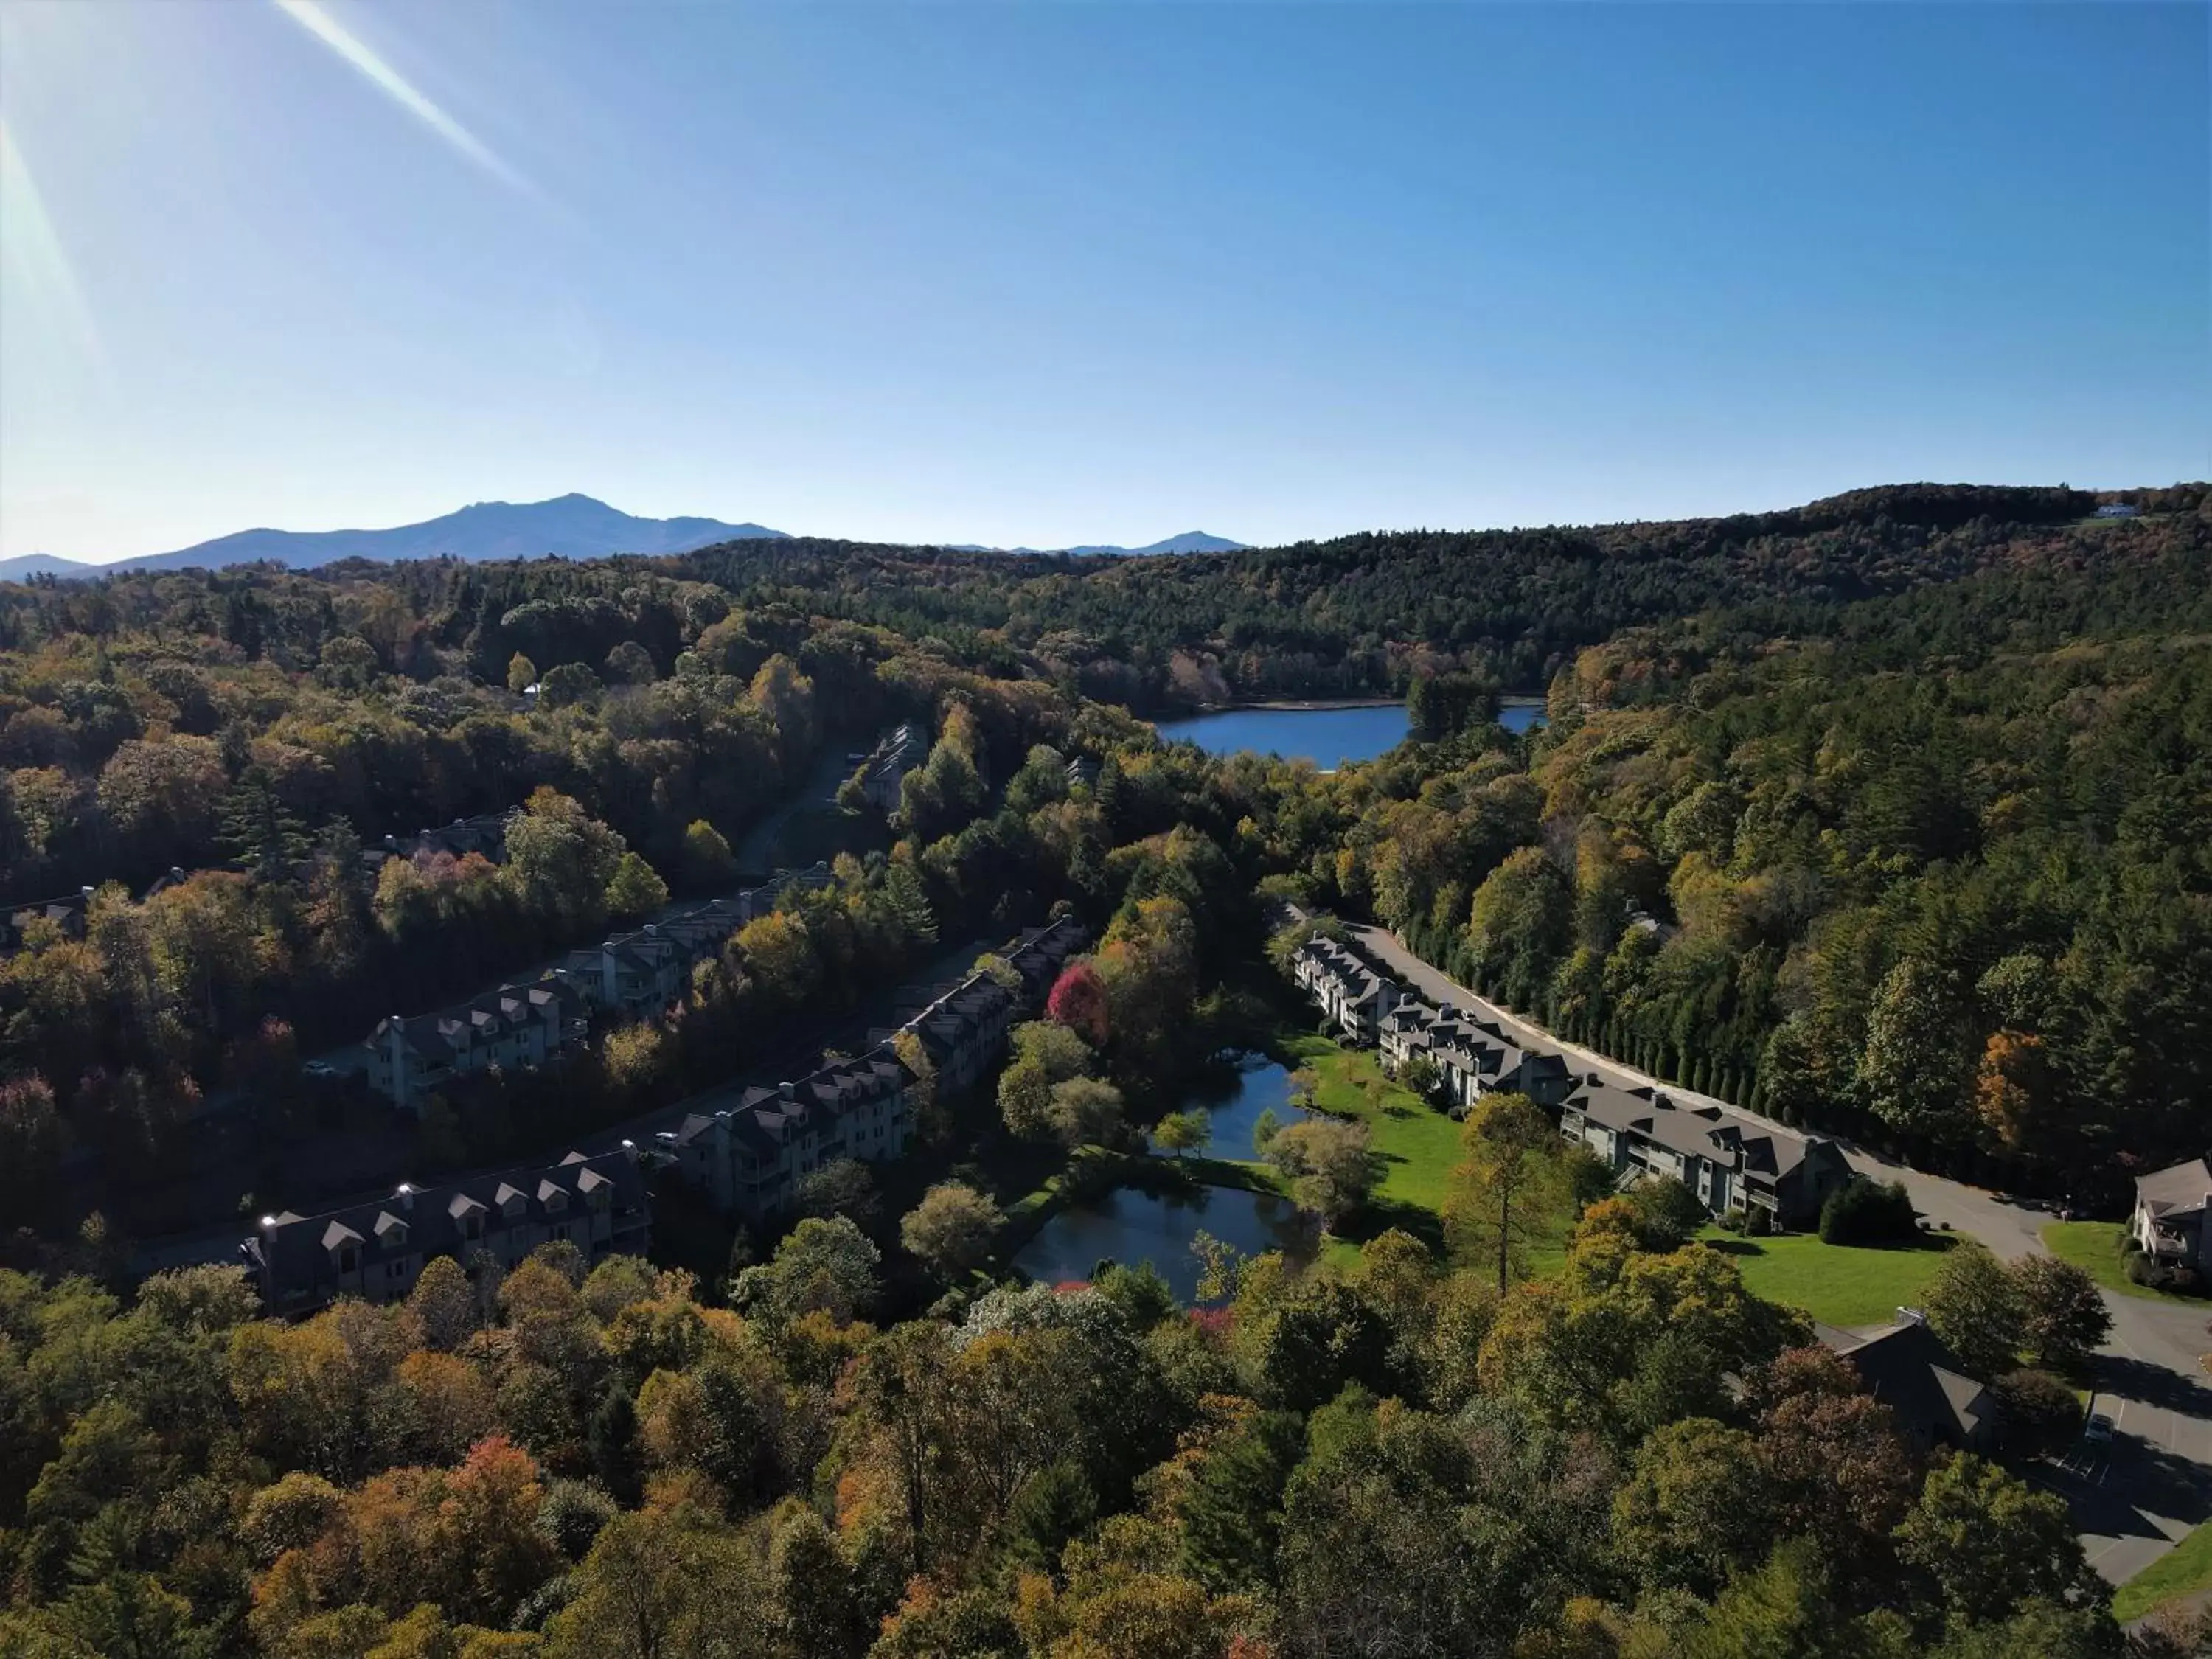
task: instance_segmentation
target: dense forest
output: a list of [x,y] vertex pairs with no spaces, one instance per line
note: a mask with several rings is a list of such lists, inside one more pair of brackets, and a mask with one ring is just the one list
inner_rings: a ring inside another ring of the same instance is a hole
[[[1005,1273],[991,1243],[1018,1194],[1190,1175],[1145,1145],[1212,1055],[1280,1022],[1261,953],[1273,896],[1387,922],[1434,961],[1561,1030],[1692,1085],[2011,1182],[2103,1197],[2132,1170],[2203,1150],[2212,1060],[2212,514],[2192,485],[2131,495],[2145,517],[2089,522],[2084,492],[1903,487],[1741,519],[1567,531],[1391,535],[1170,560],[1084,561],[802,542],[738,544],[678,559],[146,573],[0,589],[0,1655],[477,1659],[503,1653],[781,1659],[1759,1658],[2174,1659],[2204,1640],[2179,1621],[2122,1635],[2060,1502],[1982,1456],[1923,1452],[1795,1313],[1751,1295],[1678,1186],[1614,1198],[1528,1101],[1496,1096],[1466,1123],[1437,1225],[1418,1237],[1370,1216],[1321,1264],[1217,1251],[1194,1309],[1137,1263],[1051,1289]],[[907,1160],[810,1182],[795,1224],[732,1239],[670,1197],[650,1263],[549,1248],[513,1272],[434,1267],[404,1302],[270,1321],[238,1269],[197,1267],[131,1282],[118,1233],[159,1208],[214,1106],[242,1110],[267,1158],[256,1188],[303,1182],[334,1127],[300,1064],[398,1000],[428,1007],[685,895],[730,890],[749,829],[899,720],[927,736],[878,839],[738,931],[658,1018],[605,1025],[559,1071],[486,1079],[407,1131],[421,1175],[526,1156],[743,1075],[826,1015],[860,1012],[952,945],[1073,912],[1097,940],[970,1097],[938,1099],[917,1067],[922,1133]],[[2079,1418],[2067,1375],[2099,1334],[2034,1310],[2094,1292],[2056,1270],[2031,1285],[1962,1246],[1930,1306],[2012,1409],[2013,1451]],[[1161,743],[1136,714],[1237,696],[1404,690],[1419,729],[1394,754],[1337,772]],[[1324,1120],[1270,1144],[1285,1194],[1333,1223],[1359,1212],[1376,1174],[1362,1135]],[[510,811],[500,856],[390,850],[422,827]],[[1547,692],[1549,725],[1516,738],[1489,720],[1498,689]],[[91,889],[54,917],[17,908]]]
[[149,1279],[128,1305],[93,1282],[0,1273],[0,1568],[9,1587],[0,1650],[47,1659],[255,1653],[309,1659],[726,1656],[729,1659],[1263,1659],[1264,1656],[1605,1659],[2179,1659],[2188,1637],[2167,1627],[2123,1639],[2059,1501],[1974,1455],[1923,1460],[1799,1318],[1744,1294],[1727,1256],[1668,1235],[1664,1217],[1616,1200],[1592,1206],[1556,1279],[1498,1297],[1482,1273],[1448,1274],[1403,1233],[1374,1239],[1352,1274],[1293,1274],[1273,1255],[1237,1264],[1219,1305],[1189,1313],[1148,1270],[1109,1267],[1087,1285],[992,1289],[935,1316],[878,1327],[876,1250],[848,1220],[805,1221],[719,1306],[684,1274],[617,1257],[585,1273],[572,1249],[549,1247],[504,1277],[434,1263],[403,1304],[347,1303],[299,1325],[261,1321],[235,1269],[194,1268]]
[[913,637],[1020,648],[1086,693],[1150,712],[1232,700],[1402,691],[1418,676],[1457,669],[1473,670],[1508,690],[1540,693],[1576,651],[1634,626],[1763,602],[1827,612],[1857,600],[1921,591],[1983,572],[2125,571],[2170,556],[2178,526],[2203,507],[2203,485],[2128,493],[2152,516],[2128,522],[2084,522],[2099,499],[2080,490],[1911,486],[1855,492],[1789,512],[1705,520],[1474,532],[1397,532],[1229,553],[1115,560],[1006,556],[800,539],[733,544],[672,562],[670,568],[714,581],[750,603],[781,602],[890,627]]
[[1486,727],[1320,781],[1273,850],[1310,895],[1376,914],[1435,959],[1571,1036],[1676,1079],[1810,1125],[1873,1136],[1928,1164],[2109,1203],[2136,1171],[2200,1153],[2212,1097],[2212,526],[2201,515],[2155,528],[2144,557],[2003,569],[1837,609],[1764,605],[1632,630],[1577,654],[1552,682],[1549,730],[1518,748]]

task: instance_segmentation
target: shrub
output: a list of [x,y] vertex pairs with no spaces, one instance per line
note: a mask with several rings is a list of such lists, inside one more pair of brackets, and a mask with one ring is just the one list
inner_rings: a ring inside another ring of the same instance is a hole
[[1653,1176],[1640,1182],[1627,1193],[1627,1201],[1636,1215],[1636,1230],[1644,1249],[1662,1254],[1681,1248],[1705,1221],[1707,1212],[1686,1185],[1674,1177]]
[[1878,1244],[1911,1241],[1917,1231],[1917,1216],[1908,1194],[1901,1183],[1878,1183],[1856,1175],[1849,1182],[1831,1194],[1821,1211],[1818,1233],[1824,1243],[1834,1244]]

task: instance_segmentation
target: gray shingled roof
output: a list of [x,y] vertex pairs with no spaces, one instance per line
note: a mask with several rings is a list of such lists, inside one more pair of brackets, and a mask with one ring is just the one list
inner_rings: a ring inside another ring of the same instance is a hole
[[1638,1133],[1672,1151],[1735,1164],[1739,1151],[1745,1173],[1777,1181],[1796,1169],[1805,1158],[1808,1145],[1803,1138],[1716,1107],[1693,1108],[1677,1104],[1666,1092],[1647,1086],[1629,1090],[1600,1082],[1586,1085],[1568,1098],[1565,1106],[1609,1128]]
[[2212,1169],[2201,1157],[2137,1178],[2136,1185],[2139,1201],[2155,1217],[2173,1218],[2203,1212],[2208,1196],[2212,1194]]
[[1875,1398],[1894,1412],[1903,1424],[1935,1437],[1968,1442],[1994,1409],[1983,1385],[1964,1373],[1957,1359],[1930,1328],[1917,1320],[1907,1319],[1871,1335],[1862,1336],[1826,1327],[1816,1328],[1820,1339],[1850,1364]]
[[628,1154],[617,1151],[588,1158],[572,1152],[557,1165],[495,1173],[400,1196],[383,1198],[310,1217],[283,1212],[271,1217],[246,1244],[268,1263],[277,1290],[315,1291],[337,1282],[329,1252],[343,1244],[354,1245],[364,1271],[395,1255],[462,1255],[473,1246],[464,1236],[461,1223],[472,1212],[484,1215],[488,1231],[496,1232],[501,1218],[496,1213],[508,1198],[524,1198],[526,1216],[535,1221],[545,1214],[542,1202],[533,1210],[518,1182],[528,1182],[542,1193],[550,1188],[585,1192],[580,1178],[588,1175],[611,1185],[611,1200],[618,1210],[644,1202],[644,1176]]

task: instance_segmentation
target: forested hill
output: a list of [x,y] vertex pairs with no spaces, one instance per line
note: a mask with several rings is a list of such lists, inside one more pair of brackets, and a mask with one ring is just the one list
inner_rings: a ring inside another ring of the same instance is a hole
[[2100,584],[2164,566],[2143,587],[2157,618],[2208,544],[2204,484],[2126,493],[2145,516],[2120,522],[2092,518],[2100,497],[2075,489],[1911,485],[1856,491],[1786,512],[1668,522],[1477,532],[1376,532],[1280,548],[1097,563],[1057,556],[1018,556],[804,538],[725,544],[673,562],[684,574],[721,584],[750,605],[772,600],[971,645],[988,631],[1074,677],[1085,690],[1152,708],[1224,699],[1401,690],[1416,672],[1469,668],[1518,691],[1540,691],[1577,649],[1631,628],[1718,609],[1790,606],[1771,616],[1799,629],[1841,606],[1993,574],[2044,578],[2092,594]]

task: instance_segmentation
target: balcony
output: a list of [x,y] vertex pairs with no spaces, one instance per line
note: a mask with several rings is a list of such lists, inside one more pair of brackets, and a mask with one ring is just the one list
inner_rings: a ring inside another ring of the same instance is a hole
[[2149,1253],[2154,1256],[2188,1259],[2196,1255],[2196,1241],[2188,1235],[2170,1229],[2154,1226],[2151,1230]]

